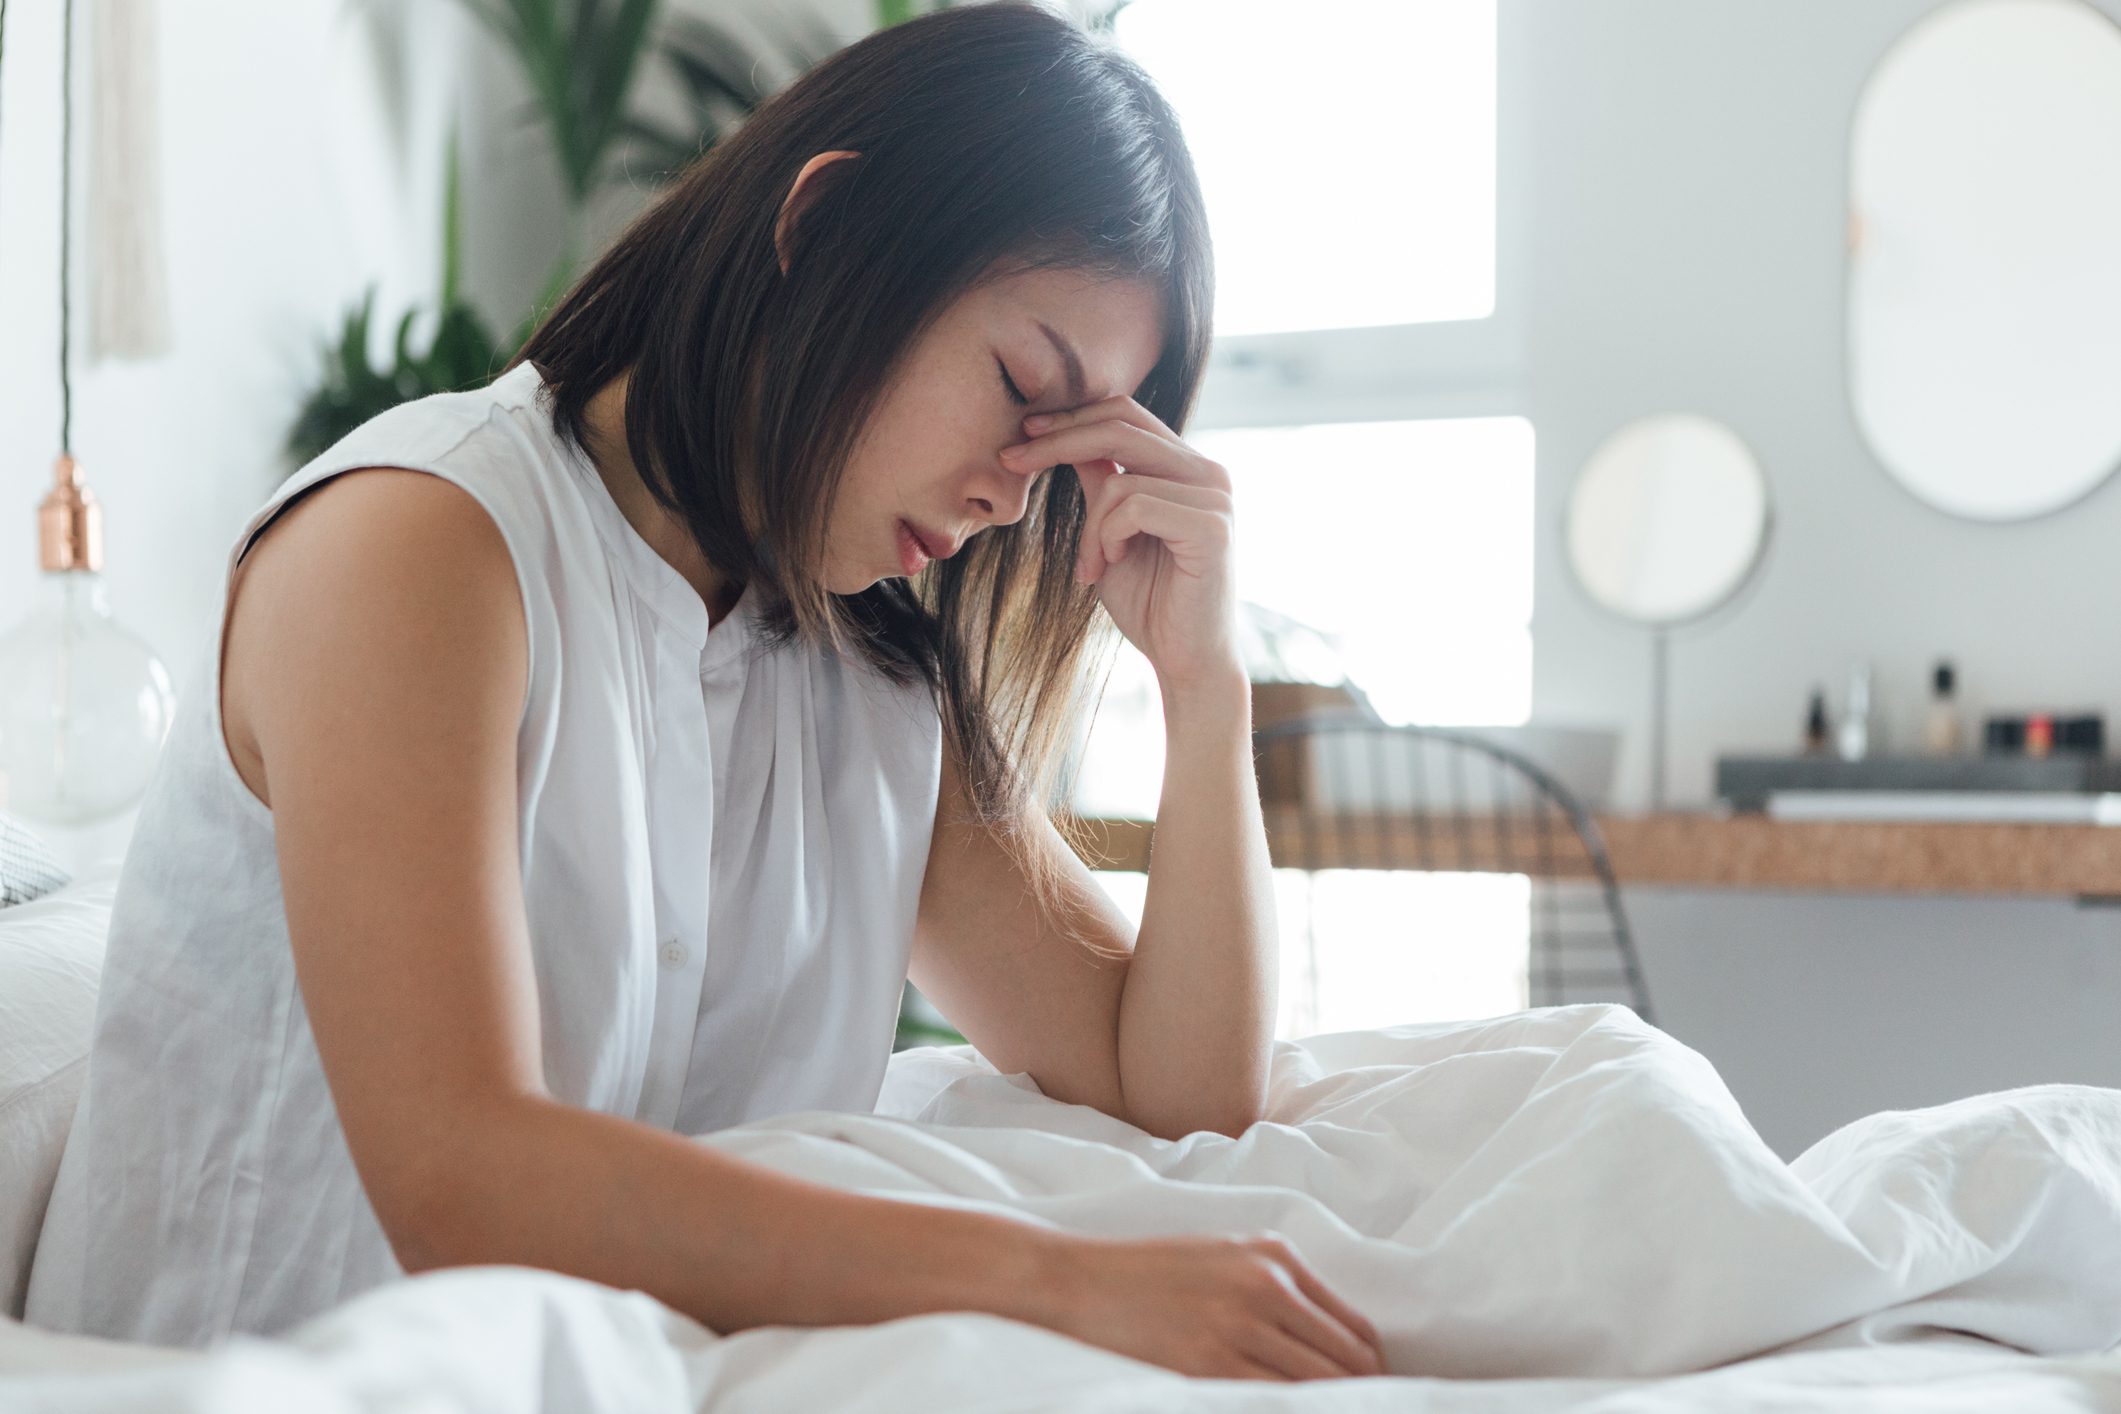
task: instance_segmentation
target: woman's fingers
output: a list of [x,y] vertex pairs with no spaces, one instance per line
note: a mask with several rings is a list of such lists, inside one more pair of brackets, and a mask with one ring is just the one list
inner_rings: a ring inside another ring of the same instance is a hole
[[1327,1342],[1322,1348],[1367,1373],[1381,1373],[1385,1369],[1383,1348],[1374,1326],[1337,1295],[1309,1267],[1284,1236],[1270,1232],[1252,1238],[1252,1245],[1274,1261],[1277,1268],[1296,1288],[1295,1303],[1290,1309],[1302,1318],[1303,1328],[1296,1333]]
[[1062,411],[1030,415],[1023,419],[1023,430],[1034,435],[1113,417],[1126,421],[1173,441],[1181,440],[1176,433],[1131,396],[1116,396]]
[[1291,1298],[1282,1309],[1282,1329],[1318,1352],[1344,1375],[1368,1375],[1382,1373],[1382,1356],[1346,1324],[1304,1295],[1292,1291]]
[[1301,1338],[1283,1328],[1263,1327],[1256,1334],[1251,1356],[1278,1370],[1288,1378],[1300,1380],[1354,1378],[1375,1373],[1370,1361],[1363,1359],[1351,1364],[1345,1357],[1329,1354],[1313,1339]]
[[1001,457],[1006,466],[1029,473],[1062,464],[1078,465],[1086,461],[1108,459],[1125,467],[1131,473],[1143,473],[1189,483],[1230,489],[1227,471],[1187,445],[1128,421],[1108,418],[1099,421],[1063,427],[1002,450]]
[[[1025,418],[1025,429],[1039,434],[1000,452],[1004,464],[1030,474],[1055,465],[1075,466],[1088,504],[1077,574],[1082,583],[1096,583],[1106,565],[1123,558],[1125,541],[1146,530],[1164,538],[1159,526],[1191,530],[1190,541],[1197,547],[1228,542],[1230,478],[1225,468],[1188,446],[1131,397],[1117,397],[1068,411]],[[1154,512],[1131,512],[1123,522],[1112,519],[1118,509],[1146,489],[1148,483],[1159,483],[1175,502],[1188,502],[1204,512],[1218,512],[1224,525],[1220,537],[1208,521]],[[1183,488],[1208,492],[1221,501],[1184,496]],[[1186,566],[1197,574],[1203,567],[1196,553]]]
[[1087,568],[1085,583],[1095,583],[1108,566],[1126,557],[1128,540],[1144,532],[1161,540],[1183,572],[1202,576],[1218,562],[1231,541],[1232,523],[1227,511],[1182,503],[1144,490],[1121,499],[1098,519],[1093,536],[1086,527],[1085,541],[1095,546],[1095,558]]
[[1079,547],[1077,578],[1092,583],[1105,565],[1124,557],[1124,541],[1145,527],[1138,525],[1115,539],[1106,536],[1106,528],[1115,509],[1131,497],[1152,496],[1230,517],[1233,511],[1231,496],[1221,490],[1151,477],[1130,475],[1103,475],[1087,495],[1088,507]]
[[1379,1369],[1383,1368],[1384,1354],[1380,1337],[1373,1324],[1356,1311],[1334,1292],[1299,1259],[1293,1259],[1284,1265],[1303,1293],[1344,1327],[1365,1342]]

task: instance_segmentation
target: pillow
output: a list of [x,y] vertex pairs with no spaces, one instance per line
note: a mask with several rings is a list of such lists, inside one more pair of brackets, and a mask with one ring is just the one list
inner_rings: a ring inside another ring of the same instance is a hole
[[118,868],[108,863],[32,901],[0,909],[0,1311],[19,1320],[23,1312],[31,1260],[83,1084]]
[[33,900],[66,884],[69,876],[46,845],[21,822],[0,810],[0,909]]

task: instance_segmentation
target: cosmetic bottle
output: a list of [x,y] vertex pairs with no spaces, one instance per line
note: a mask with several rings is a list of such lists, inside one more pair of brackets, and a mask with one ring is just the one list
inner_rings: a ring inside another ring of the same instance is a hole
[[2027,757],[2044,758],[2052,753],[2055,740],[2055,720],[2052,714],[2034,713],[2028,715],[2025,722],[2023,751]]
[[1868,755],[1872,745],[1871,671],[1868,664],[1860,664],[1852,670],[1844,708],[1837,730],[1837,752],[1841,759],[1849,761],[1861,760]]
[[1931,699],[1926,719],[1925,744],[1928,753],[1934,756],[1955,756],[1961,749],[1961,717],[1956,699],[1956,676],[1953,664],[1948,660],[1939,660],[1933,671]]
[[1802,754],[1808,756],[1822,756],[1828,753],[1830,733],[1824,690],[1815,688],[1811,695],[1804,728]]

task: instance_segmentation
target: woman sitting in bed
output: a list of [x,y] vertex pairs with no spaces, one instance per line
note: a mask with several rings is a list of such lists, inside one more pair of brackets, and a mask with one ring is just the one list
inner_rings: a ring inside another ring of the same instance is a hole
[[[1173,113],[1134,64],[1048,12],[1009,2],[941,12],[873,35],[816,68],[698,162],[580,281],[491,387],[425,398],[374,418],[279,486],[233,543],[205,686],[186,697],[118,886],[86,1087],[31,1276],[32,1324],[179,1346],[283,1329],[400,1274],[460,1264],[528,1264],[647,1292],[716,1329],[874,1322],[932,1311],[993,1311],[1189,1373],[1300,1379],[1380,1370],[1375,1332],[1272,1234],[1124,1241],[823,1187],[723,1155],[683,1137],[790,1110],[873,1107],[908,973],[995,1066],[1163,1136],[1241,1131],[1261,1114],[1274,1010],[1271,890],[1234,629],[1229,477],[1179,439],[1209,345],[1211,257],[1198,186]],[[1154,865],[1138,938],[1048,819],[1057,759],[1084,705],[1100,609],[1156,666],[1170,734]]]

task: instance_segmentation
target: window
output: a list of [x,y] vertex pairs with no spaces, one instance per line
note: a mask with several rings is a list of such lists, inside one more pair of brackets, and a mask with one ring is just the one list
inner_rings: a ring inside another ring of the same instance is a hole
[[[1527,721],[1530,709],[1533,437],[1527,420],[1509,417],[1208,430],[1187,441],[1229,468],[1235,488],[1237,593],[1243,603],[1315,628],[1387,721],[1511,726]],[[1146,819],[1154,814],[1163,763],[1163,725],[1153,669],[1133,647],[1123,643],[1084,754],[1075,804],[1087,812]]]
[[1497,725],[1522,723],[1530,712],[1533,444],[1530,422],[1511,417],[1341,424],[1209,431],[1189,440],[1231,470],[1240,522],[1237,559],[1240,594],[1246,600],[1324,631],[1383,716],[1392,721]]
[[[1188,441],[1229,468],[1236,484],[1238,594],[1249,606],[1315,628],[1387,720],[1471,725],[1523,723],[1530,712],[1534,430],[1524,417],[1508,232],[1519,203],[1498,176],[1501,48],[1495,0],[1317,0],[1298,8],[1252,0],[1134,0],[1118,14],[1114,37],[1150,71],[1179,112],[1202,180],[1217,255],[1216,351]],[[1529,883],[1519,876],[1277,871],[1283,1036],[1495,1013],[1523,1006]],[[1082,759],[1074,805],[1082,813],[1151,818],[1162,783],[1163,726],[1153,670],[1123,645]],[[1147,876],[1109,872],[1098,877],[1138,923]]]
[[[1533,439],[1528,421],[1510,417],[1212,430],[1188,441],[1229,468],[1236,486],[1238,595],[1245,604],[1315,627],[1388,721],[1518,725],[1530,715]],[[1280,1034],[1294,1035],[1418,1020],[1493,1014],[1522,1006],[1528,885],[1520,876],[1277,871],[1278,908],[1283,929]],[[1153,669],[1131,645],[1122,645],[1084,753],[1073,804],[1085,814],[1145,819],[1155,815],[1164,764],[1163,722]],[[1099,877],[1139,923],[1147,876],[1107,872]]]
[[1492,313],[1495,291],[1496,20],[1494,0],[1312,0],[1298,8],[1273,0],[1135,0],[1116,16],[1115,37],[1153,76],[1180,115],[1202,184],[1216,241],[1219,283],[1216,327],[1223,335],[1476,319]]

